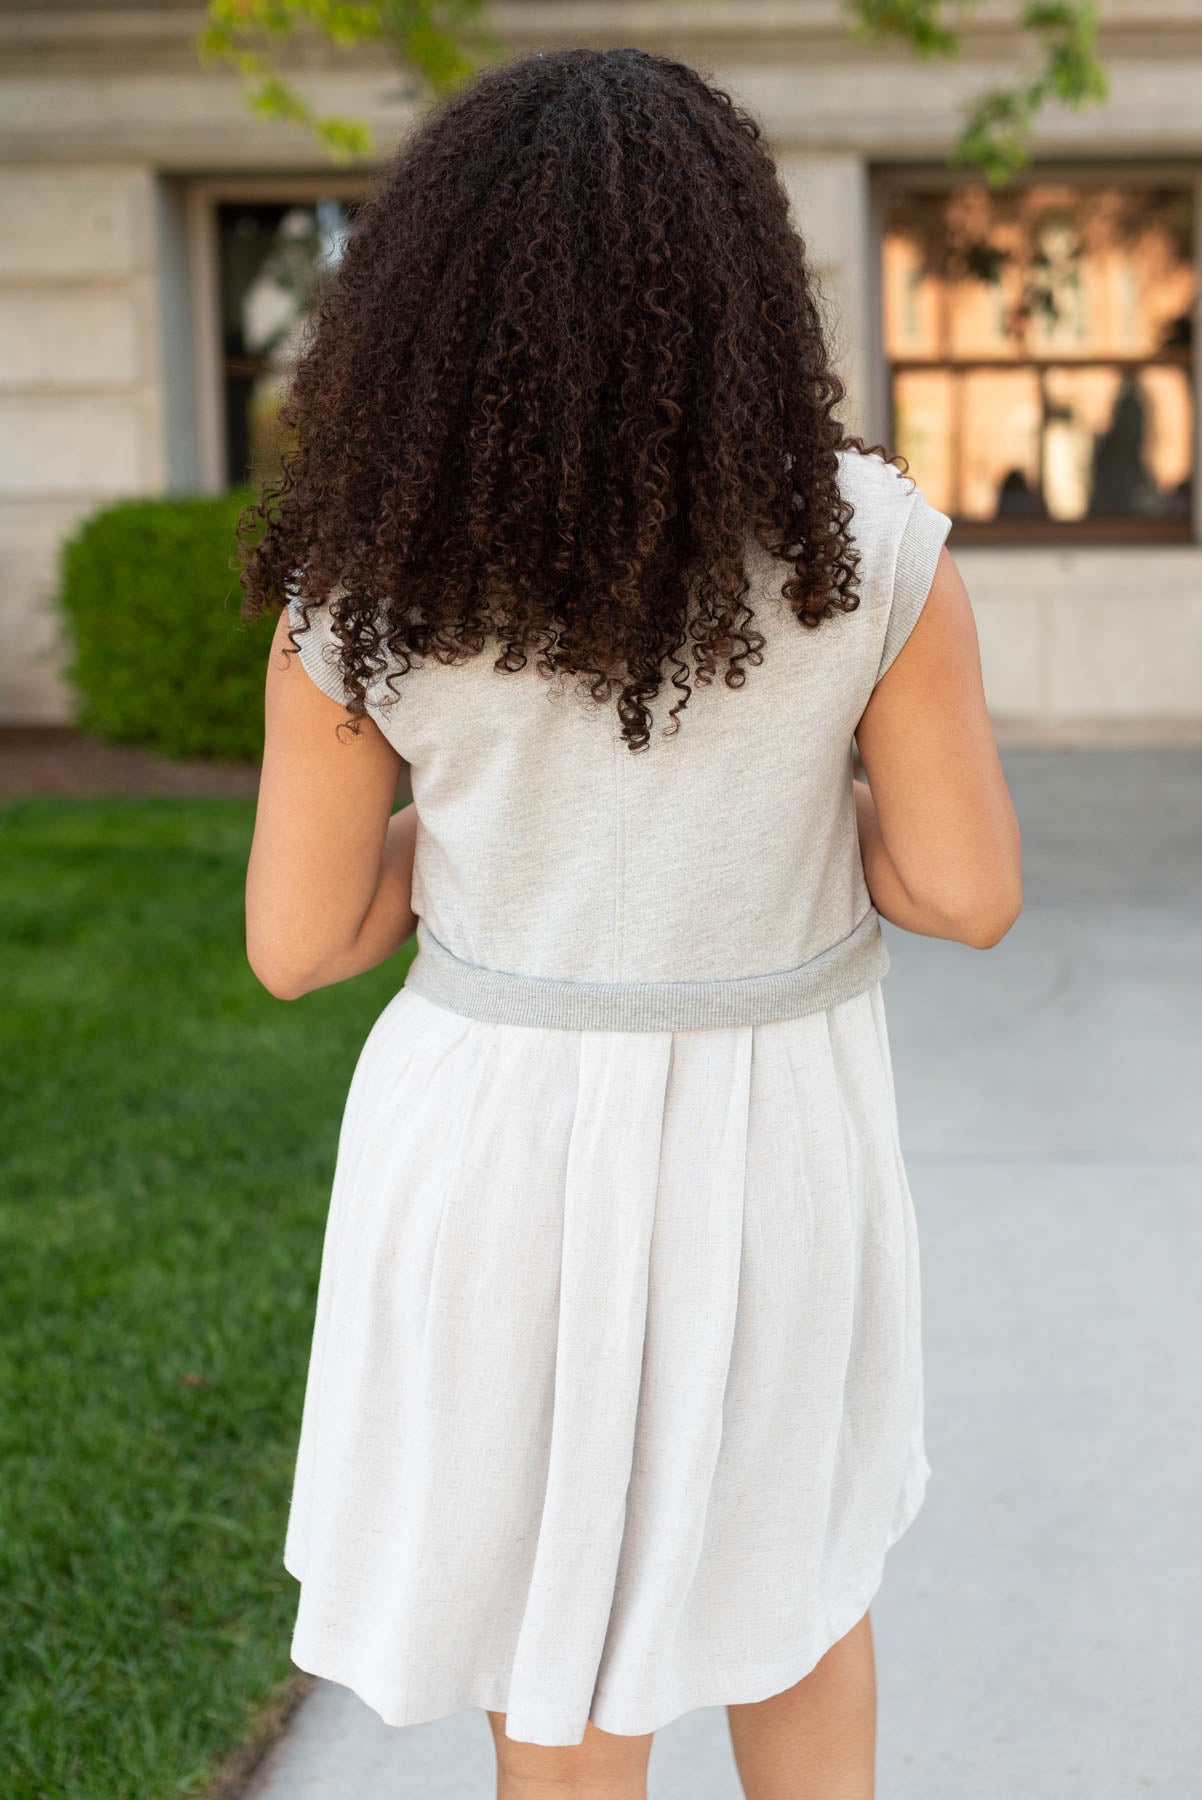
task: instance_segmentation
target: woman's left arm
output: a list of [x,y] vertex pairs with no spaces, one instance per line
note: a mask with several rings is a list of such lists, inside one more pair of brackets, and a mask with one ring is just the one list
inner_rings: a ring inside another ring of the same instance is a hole
[[417,812],[412,805],[392,815],[401,760],[370,717],[360,720],[358,735],[337,731],[347,712],[314,684],[297,656],[282,653],[288,644],[289,616],[284,611],[273,638],[266,681],[264,758],[246,886],[246,938],[248,961],[259,980],[276,997],[289,1000],[356,975],[392,956],[417,928],[410,900]]

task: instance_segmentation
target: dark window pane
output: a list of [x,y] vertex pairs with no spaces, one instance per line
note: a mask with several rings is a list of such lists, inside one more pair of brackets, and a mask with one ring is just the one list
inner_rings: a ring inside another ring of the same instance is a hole
[[305,325],[324,273],[338,262],[349,221],[349,203],[336,199],[317,199],[311,202],[224,204],[217,208],[221,330],[225,369],[227,477],[231,483],[265,479],[279,462],[280,434],[276,413],[288,374],[302,342]]
[[251,384],[247,377],[227,374],[224,386],[226,439],[227,476],[230,485],[237,485],[249,477],[251,466],[250,444],[247,419],[247,403]]

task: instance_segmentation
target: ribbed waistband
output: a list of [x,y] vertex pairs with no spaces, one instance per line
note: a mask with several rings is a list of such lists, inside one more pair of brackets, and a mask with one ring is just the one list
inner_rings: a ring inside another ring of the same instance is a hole
[[865,992],[889,970],[889,956],[875,908],[870,908],[847,937],[798,966],[746,977],[693,980],[631,981],[580,981],[502,971],[464,961],[439,941],[420,918],[417,927],[418,953],[409,970],[405,986],[433,1002],[481,1021],[561,1028],[626,1031],[677,1030],[773,1022],[819,1011]]

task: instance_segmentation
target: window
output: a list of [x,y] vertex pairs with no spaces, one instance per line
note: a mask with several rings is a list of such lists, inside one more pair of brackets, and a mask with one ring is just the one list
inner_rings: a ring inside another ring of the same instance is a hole
[[282,442],[278,413],[283,388],[302,339],[305,325],[322,273],[336,264],[345,241],[352,202],[342,198],[271,201],[219,202],[216,208],[225,476],[228,484],[264,480],[278,464]]
[[1169,539],[1191,537],[1194,448],[1193,317],[1197,294],[1193,192],[1186,186],[1111,187],[1042,182],[998,195],[980,186],[886,194],[883,248],[883,322],[891,407],[891,438],[930,500],[960,523],[959,539]]

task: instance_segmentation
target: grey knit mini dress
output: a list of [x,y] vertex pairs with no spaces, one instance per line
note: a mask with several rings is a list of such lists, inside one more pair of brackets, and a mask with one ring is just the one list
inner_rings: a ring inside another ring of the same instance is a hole
[[[334,1173],[284,1562],[301,1586],[291,1654],[298,1667],[352,1688],[390,1724],[418,1723],[474,1706],[505,1713],[510,1738],[551,1746],[579,1743],[586,1725],[641,1735],[698,1706],[761,1700],[797,1682],[865,1612],[882,1579],[885,1554],[915,1516],[925,1490],[918,1241],[902,1157],[881,983],[889,959],[858,856],[851,741],[868,699],[919,617],[950,522],[879,457],[844,452],[840,477],[860,561],[860,607],[805,630],[779,594],[786,568],[752,545],[748,565],[764,656],[740,688],[696,687],[677,734],[631,755],[613,712],[536,673],[497,673],[488,654],[451,667],[427,661],[370,699],[372,716],[410,765],[418,822],[414,885],[419,950],[406,982],[373,1026],[352,1078]],[[343,697],[326,609],[298,637],[305,668],[326,693]]]

